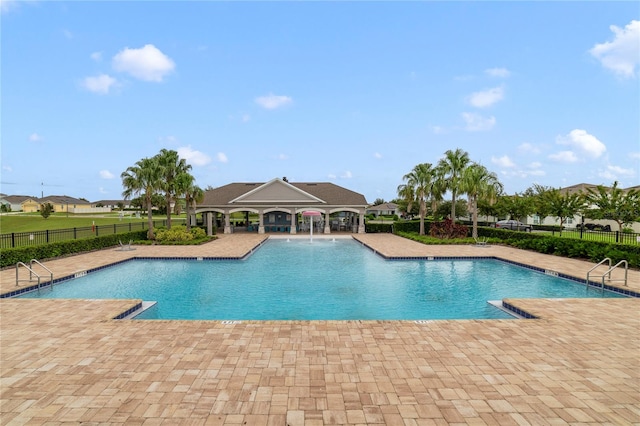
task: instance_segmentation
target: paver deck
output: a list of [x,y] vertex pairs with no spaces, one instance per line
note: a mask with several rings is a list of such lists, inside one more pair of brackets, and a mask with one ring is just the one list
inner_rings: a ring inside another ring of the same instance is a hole
[[[156,321],[111,320],[135,302],[124,300],[54,300],[0,299],[0,423],[4,425],[43,424],[214,424],[282,425],[384,424],[391,425],[481,424],[519,425],[566,424],[640,424],[640,299],[511,300],[519,307],[540,317],[534,320],[465,320],[418,323],[407,321],[251,321],[228,325],[219,321]],[[527,252],[506,247],[426,246],[390,235],[358,235],[359,240],[387,256],[496,256],[583,277],[592,263]],[[133,252],[106,250],[46,262],[56,277],[134,256],[180,257],[185,256],[241,256],[260,243],[263,236],[234,234],[199,247],[139,247]],[[0,271],[0,293],[15,289],[15,270]],[[630,270],[630,287],[640,290],[640,273]]]

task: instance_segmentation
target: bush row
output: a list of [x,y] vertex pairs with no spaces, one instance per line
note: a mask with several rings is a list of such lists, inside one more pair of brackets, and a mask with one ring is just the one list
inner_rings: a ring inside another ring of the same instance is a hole
[[[526,232],[514,232],[503,229],[485,228],[478,228],[478,236],[485,238],[493,244],[503,244],[522,249],[535,251],[540,253],[577,259],[584,259],[596,263],[608,257],[614,265],[622,260],[626,260],[631,268],[640,269],[640,246],[607,243],[599,241],[579,240],[571,238],[562,238],[549,235]],[[395,224],[396,233],[403,237],[431,244],[431,241],[421,241],[417,227],[415,231],[400,231],[400,224]],[[453,244],[455,240],[442,239],[443,244]],[[426,221],[424,229],[428,229]],[[459,241],[464,243],[463,239]]]
[[3,268],[10,266],[14,266],[17,262],[22,262],[28,264],[32,259],[36,259],[40,261],[90,251],[99,250],[110,247],[118,246],[120,242],[127,242],[130,240],[142,240],[146,239],[147,230],[142,230],[134,232],[108,235],[84,239],[64,241],[35,246],[3,249],[0,261],[0,267]]

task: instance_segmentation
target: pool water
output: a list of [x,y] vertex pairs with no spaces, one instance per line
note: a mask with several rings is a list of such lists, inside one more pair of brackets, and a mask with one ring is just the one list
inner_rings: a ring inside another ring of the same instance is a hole
[[[336,240],[316,239],[312,242],[306,240],[270,240],[245,260],[134,260],[98,271],[57,285],[51,290],[30,293],[21,297],[111,299],[131,298],[158,302],[138,319],[288,320],[388,320],[513,318],[486,302],[506,298],[546,298],[603,297],[601,291],[576,283],[496,260],[385,260],[353,240]],[[622,297],[614,293],[604,291],[604,297]]]

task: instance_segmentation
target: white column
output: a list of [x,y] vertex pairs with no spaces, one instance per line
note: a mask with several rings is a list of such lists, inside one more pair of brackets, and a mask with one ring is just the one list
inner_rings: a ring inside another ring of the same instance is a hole
[[263,210],[259,210],[258,214],[259,218],[259,223],[258,232],[259,234],[263,234],[265,233],[264,224],[264,215]]
[[296,234],[297,232],[297,215],[295,211],[295,208],[292,208],[291,216],[290,233],[291,234]]
[[328,212],[326,213],[325,214],[325,219],[324,232],[325,234],[329,234],[331,233],[330,226],[330,213]]
[[359,213],[359,220],[358,229],[358,233],[365,233],[365,224],[364,220],[365,216],[365,212],[364,210]]
[[211,212],[206,212],[205,215],[206,216],[207,232],[208,235],[211,236],[213,235],[213,213]]
[[230,218],[230,213],[227,211],[225,211],[224,215],[225,221],[224,230],[224,234],[229,234],[233,231],[231,231]]

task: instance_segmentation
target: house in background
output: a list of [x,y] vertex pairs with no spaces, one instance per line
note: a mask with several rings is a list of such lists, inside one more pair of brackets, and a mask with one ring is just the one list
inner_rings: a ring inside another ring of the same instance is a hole
[[[618,231],[619,228],[617,222],[610,220],[596,220],[583,217],[580,213],[572,217],[567,218],[562,225],[566,228],[575,228],[583,223],[600,225],[604,227],[607,226],[613,231]],[[590,189],[595,191],[598,186],[599,185],[584,183],[574,185],[558,189],[563,194],[573,194],[578,193],[587,194]],[[532,215],[526,218],[526,223],[536,225],[541,225],[560,226],[560,220],[556,217],[550,216],[542,218],[536,215]],[[635,223],[626,225],[626,227],[632,228],[633,232],[640,233],[640,222],[633,222]],[[623,189],[625,191],[638,190],[640,186],[635,186]]]
[[22,195],[3,195],[0,199],[0,204],[9,206],[11,212],[18,212],[23,210],[22,204],[25,200],[30,199],[36,199],[38,198]]
[[388,216],[399,215],[398,205],[394,203],[384,203],[374,206],[368,207],[366,211],[367,215],[372,213],[375,217],[382,216]]
[[132,208],[131,204],[131,200],[99,200],[91,203],[91,207],[98,208],[100,207],[113,209],[119,209],[121,204],[125,210],[126,209]]

